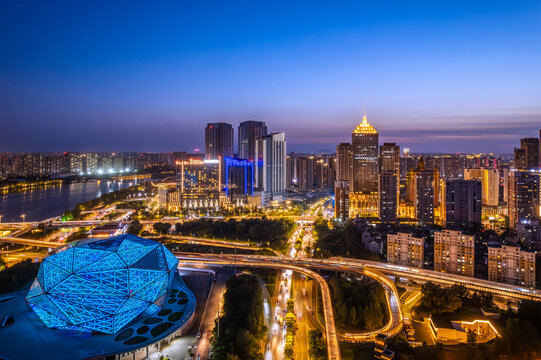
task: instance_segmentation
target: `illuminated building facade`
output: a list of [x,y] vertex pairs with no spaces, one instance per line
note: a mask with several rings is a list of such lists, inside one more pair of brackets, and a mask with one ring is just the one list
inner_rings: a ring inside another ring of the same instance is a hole
[[136,318],[149,316],[159,311],[164,303],[179,260],[163,245],[150,240],[127,234],[102,240],[87,239],[68,246],[65,250],[57,252],[43,260],[38,273],[26,297],[27,302],[47,327],[85,332],[96,332],[110,334],[116,333]]
[[494,247],[489,245],[488,250],[488,280],[531,288],[535,288],[535,253],[532,251],[522,250],[519,246],[504,245]]
[[455,180],[446,180],[446,226],[452,228],[462,228],[469,227],[475,224],[481,224],[482,214],[482,185],[481,181],[475,180],[467,180],[455,179]]
[[378,133],[373,126],[368,123],[365,113],[361,122],[352,133],[352,142],[353,168],[352,185],[350,195],[350,212],[352,216],[355,215],[363,217],[379,217],[378,209],[379,205],[378,190],[378,180],[379,176],[378,169]]
[[265,204],[272,201],[278,201],[282,200],[286,187],[286,145],[285,133],[279,132],[259,138],[256,144],[256,151],[258,159],[256,163],[256,186],[264,192]]
[[475,243],[473,235],[465,235],[460,231],[450,230],[434,231],[434,270],[436,271],[473,277],[474,275],[474,251]]
[[393,264],[403,265],[423,268],[424,258],[424,238],[420,237],[415,237],[410,233],[400,232],[396,234],[387,234],[387,259],[388,263]]
[[510,172],[509,177],[508,213],[509,219],[509,226],[515,228],[519,222],[533,220],[537,219],[539,216],[540,198],[540,178],[541,174],[537,172],[516,170]]
[[244,195],[253,196],[254,170],[254,162],[242,159],[228,158],[224,158],[225,168],[225,191],[227,196],[232,197]]
[[499,173],[497,169],[488,169],[484,168],[482,169],[464,169],[464,180],[478,180],[482,182],[482,205],[491,206],[498,206],[499,202],[499,182],[500,178]]
[[515,148],[515,168],[521,170],[527,170],[534,169],[540,167],[540,143],[538,138],[521,138],[521,146],[519,149]]

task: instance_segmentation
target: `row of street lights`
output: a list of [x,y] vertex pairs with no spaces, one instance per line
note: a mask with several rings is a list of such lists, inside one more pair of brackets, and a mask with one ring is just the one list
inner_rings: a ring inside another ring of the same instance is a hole
[[[25,222],[26,216],[27,215],[23,214],[21,216],[23,220],[23,222]],[[0,213],[0,223],[2,222],[1,219],[2,221],[2,216]]]

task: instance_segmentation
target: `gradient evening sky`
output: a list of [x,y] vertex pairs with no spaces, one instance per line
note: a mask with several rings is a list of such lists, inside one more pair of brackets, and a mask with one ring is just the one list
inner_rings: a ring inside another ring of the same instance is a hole
[[380,132],[380,141],[396,142],[414,152],[511,152],[521,137],[538,137],[541,126],[541,1],[433,1],[179,1],[174,3],[123,1],[3,1],[0,5],[0,151],[170,151],[203,148],[205,123],[227,121],[236,128],[239,122],[252,119],[266,121],[270,131],[286,131],[289,151],[334,151],[336,144],[349,139],[365,108],[368,119]]

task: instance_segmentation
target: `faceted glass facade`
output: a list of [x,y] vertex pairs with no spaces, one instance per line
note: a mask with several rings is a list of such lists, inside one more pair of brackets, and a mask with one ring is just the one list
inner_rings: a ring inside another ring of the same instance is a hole
[[47,327],[82,331],[86,332],[91,331],[112,334],[117,332],[138,316],[148,316],[160,309],[164,302],[179,260],[162,244],[132,235],[126,234],[106,239],[89,239],[81,241],[44,259],[26,298],[31,307]]

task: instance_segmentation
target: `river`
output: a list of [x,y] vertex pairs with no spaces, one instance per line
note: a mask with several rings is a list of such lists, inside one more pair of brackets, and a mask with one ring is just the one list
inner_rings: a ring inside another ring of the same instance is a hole
[[15,222],[22,221],[22,215],[25,214],[25,221],[39,221],[60,215],[66,210],[72,208],[79,203],[93,199],[110,192],[129,187],[135,184],[133,180],[125,181],[92,181],[77,183],[63,184],[58,186],[19,193],[12,193],[5,195],[0,195],[0,214],[2,222]]

